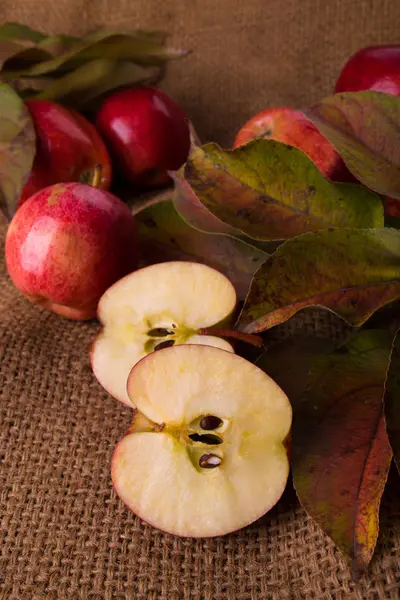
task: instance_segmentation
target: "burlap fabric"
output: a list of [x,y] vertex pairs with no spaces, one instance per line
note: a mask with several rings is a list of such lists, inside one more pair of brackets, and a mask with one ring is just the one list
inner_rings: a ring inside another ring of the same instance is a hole
[[[1,529],[0,600],[126,599],[131,600],[336,600],[400,598],[400,516],[398,480],[393,472],[382,509],[381,537],[369,572],[358,585],[352,583],[348,566],[338,550],[300,508],[290,487],[279,505],[253,526],[223,538],[204,540],[179,539],[154,530],[131,514],[113,492],[110,477],[110,459],[115,444],[130,424],[130,411],[111,399],[93,379],[88,359],[88,346],[99,326],[95,323],[71,323],[29,304],[12,288],[2,260],[0,266],[0,379],[1,465],[0,476]],[[254,112],[269,105],[285,103],[303,106],[329,93],[343,59],[361,45],[399,41],[400,3],[393,0],[208,0],[0,0],[0,20],[19,20],[51,32],[83,32],[101,25],[169,28],[175,43],[194,49],[191,57],[170,67],[165,86],[185,107],[203,138],[229,144],[241,123]],[[313,313],[301,315],[289,328],[309,328],[324,336],[339,335],[336,320]]]

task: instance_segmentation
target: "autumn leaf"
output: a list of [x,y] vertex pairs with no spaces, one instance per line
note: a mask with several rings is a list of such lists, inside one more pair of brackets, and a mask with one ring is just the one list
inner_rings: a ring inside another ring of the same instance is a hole
[[385,409],[387,429],[394,456],[395,462],[400,473],[400,331],[398,331],[394,340],[392,350],[389,369],[387,375],[385,395]]
[[40,32],[33,29],[26,25],[15,22],[8,22],[0,25],[0,40],[5,40],[22,42],[23,41],[37,43],[45,39],[45,35]]
[[153,202],[149,200],[140,211],[135,210],[142,253],[148,264],[172,260],[190,260],[206,264],[224,273],[231,281],[235,287],[239,298],[243,299],[247,294],[250,283],[255,272],[268,257],[266,253],[231,237],[204,233],[194,229],[185,222],[175,210],[172,200],[164,200],[165,195],[162,202]]
[[286,239],[308,231],[318,231],[333,227],[353,227],[362,228],[383,226],[383,208],[381,198],[360,185],[345,183],[334,183],[326,179],[307,155],[296,148],[271,140],[259,139],[233,150],[223,150],[213,143],[195,149],[189,157],[184,170],[185,179],[205,208],[216,218],[253,239],[266,241]]
[[386,431],[383,410],[384,383],[389,359],[392,337],[389,332],[376,330],[360,331],[344,346],[330,354],[319,357],[311,370],[304,392],[296,402],[294,408],[292,463],[295,489],[302,505],[351,561],[354,579],[358,579],[367,567],[373,554],[379,531],[379,506],[388,475],[392,454]]
[[175,186],[174,206],[183,219],[192,227],[200,231],[207,233],[214,233],[225,234],[239,237],[244,234],[240,231],[225,223],[211,213],[198,198],[189,183],[184,176],[184,166],[179,170],[171,173]]
[[63,35],[57,36],[46,36],[40,32],[32,29],[25,25],[17,23],[6,23],[0,26],[0,66],[3,67],[7,63],[6,69],[20,69],[34,64],[41,61],[46,61],[71,48],[72,44],[79,42],[79,38],[75,38]]
[[18,24],[6,24],[0,27],[0,79],[11,84],[23,98],[34,98],[57,100],[71,106],[94,111],[105,94],[112,90],[129,85],[144,85],[155,84],[163,77],[165,62],[186,56],[189,51],[170,47],[167,43],[167,35],[161,31],[101,29],[91,32],[83,37],[60,35],[47,36]]
[[[83,109],[96,99],[99,103],[106,93],[116,88],[127,85],[144,85],[155,84],[161,77],[161,70],[157,67],[143,67],[127,61],[118,61],[104,58],[83,63],[81,66],[46,84],[43,90],[37,92],[34,98],[44,100],[60,100],[67,105]],[[34,78],[33,82],[40,81],[40,78]]]
[[294,404],[299,395],[303,392],[306,382],[308,374],[314,362],[321,354],[331,352],[335,349],[335,342],[332,340],[314,337],[309,335],[304,335],[280,341],[274,344],[261,355],[256,362],[257,366],[269,375],[281,388],[285,392],[292,404]]
[[249,333],[260,332],[284,322],[300,310],[309,306],[321,306],[333,311],[351,325],[360,326],[379,308],[400,297],[400,231],[389,228],[373,230],[340,229],[315,233],[308,233],[288,241],[281,245],[256,273],[238,323],[239,330]]
[[[193,189],[184,176],[185,165],[177,171],[172,171],[169,173],[174,182],[175,191],[173,200],[176,211],[190,227],[202,232],[207,233],[224,234],[236,238],[269,254],[274,251],[280,242],[268,242],[258,241],[245,235],[242,231],[225,223],[211,213],[196,195]],[[191,134],[191,144],[190,157],[200,146],[200,141],[191,123],[189,123]]]
[[85,62],[99,59],[120,60],[128,60],[143,65],[161,65],[169,60],[186,55],[188,51],[170,48],[165,45],[163,35],[157,36],[140,31],[120,32],[105,30],[100,30],[81,39],[75,44],[59,55],[16,70],[3,69],[2,77],[9,80],[19,77],[32,77],[45,75],[59,71],[67,71],[78,67]]
[[0,208],[7,219],[11,219],[16,209],[22,188],[30,172],[33,163],[35,152],[35,133],[33,124],[29,113],[20,97],[8,85],[0,83]]
[[305,112],[306,116],[311,119],[321,132],[335,147],[354,176],[365,185],[376,192],[393,197],[400,198],[400,98],[392,95],[376,91],[361,91],[336,94],[323,100]]

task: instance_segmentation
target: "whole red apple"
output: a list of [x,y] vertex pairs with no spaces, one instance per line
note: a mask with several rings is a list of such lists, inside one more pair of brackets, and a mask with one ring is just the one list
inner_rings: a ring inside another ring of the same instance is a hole
[[21,206],[24,202],[38,191],[56,183],[76,181],[89,184],[93,179],[96,166],[100,164],[102,168],[99,185],[100,189],[108,189],[111,182],[111,161],[104,143],[95,127],[81,114],[51,101],[34,99],[25,102],[32,117],[36,134],[36,155],[30,175],[23,189],[18,206]]
[[339,181],[348,181],[351,177],[341,158],[331,143],[321,134],[313,123],[300,111],[286,107],[276,107],[262,111],[245,123],[238,133],[234,142],[234,149],[256,138],[272,139],[296,147],[306,153],[316,165],[325,177]]
[[170,181],[167,171],[178,170],[186,160],[190,149],[190,136],[189,125],[182,108],[163,91],[152,87],[133,87],[118,91],[107,98],[99,109],[96,121],[97,127],[105,140],[117,167],[126,178],[135,185],[146,187],[155,187],[165,185]]
[[86,184],[74,183],[61,183],[41,190],[23,204],[13,217],[6,236],[5,249],[7,269],[14,284],[27,298],[65,317],[73,319],[89,319],[95,317],[98,300],[109,286],[136,268],[138,261],[137,234],[134,220],[128,207],[114,195]]
[[396,95],[400,96],[400,45],[383,45],[362,48],[350,57],[344,66],[340,74],[335,87],[335,92],[352,92],[364,90],[374,90]]

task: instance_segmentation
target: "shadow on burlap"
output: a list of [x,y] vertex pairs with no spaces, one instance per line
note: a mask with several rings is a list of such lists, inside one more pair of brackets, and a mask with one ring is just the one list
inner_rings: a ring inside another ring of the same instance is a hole
[[[351,582],[348,566],[338,550],[301,509],[290,486],[280,503],[260,521],[241,531],[223,538],[204,540],[178,539],[151,528],[132,515],[113,492],[110,476],[110,460],[114,446],[130,424],[131,411],[110,398],[93,378],[88,359],[88,347],[99,326],[95,323],[71,323],[28,303],[12,288],[2,260],[0,264],[0,511],[1,525],[0,600],[270,600],[394,600],[400,597],[400,516],[398,479],[393,471],[382,508],[381,537],[367,576],[357,585]],[[171,66],[165,85],[183,104],[203,138],[229,144],[241,123],[257,110],[273,104],[285,103],[301,106],[328,94],[343,59],[358,47],[371,43],[399,41],[400,3],[389,0],[289,0],[283,4],[277,0],[221,1],[143,0],[1,0],[0,20],[21,20],[52,32],[82,32],[100,25],[168,28],[175,42],[195,50],[186,61]],[[279,335],[287,335],[295,330],[314,331],[319,335],[340,338],[341,326],[331,315],[310,310],[296,317]]]

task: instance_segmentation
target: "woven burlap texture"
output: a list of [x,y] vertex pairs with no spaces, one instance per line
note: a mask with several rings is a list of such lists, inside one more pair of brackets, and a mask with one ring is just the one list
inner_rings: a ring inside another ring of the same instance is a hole
[[[0,507],[1,527],[0,600],[260,600],[371,600],[400,598],[400,528],[399,485],[394,471],[382,507],[381,535],[372,564],[362,581],[354,585],[346,562],[338,550],[301,509],[290,486],[278,506],[253,526],[224,538],[199,540],[173,538],[144,524],[126,509],[111,487],[110,460],[114,446],[130,424],[131,412],[106,394],[92,377],[87,350],[99,326],[95,323],[71,323],[28,303],[13,289],[2,260],[0,264]],[[344,58],[361,45],[399,41],[400,3],[388,0],[221,0],[1,0],[0,20],[19,20],[50,32],[82,32],[101,26],[135,26],[169,29],[174,43],[194,49],[192,56],[170,67],[164,86],[182,103],[204,139],[213,139],[223,144],[230,144],[239,125],[253,113],[271,104],[305,105],[329,93]],[[322,336],[340,336],[338,324],[333,317],[312,312],[299,316],[288,328],[313,330]]]

